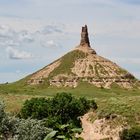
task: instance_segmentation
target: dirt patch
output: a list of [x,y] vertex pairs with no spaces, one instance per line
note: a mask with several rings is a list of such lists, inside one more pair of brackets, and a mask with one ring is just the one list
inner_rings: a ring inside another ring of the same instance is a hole
[[[81,137],[85,140],[100,140],[104,139],[113,140],[120,140],[120,139],[119,135],[126,126],[126,122],[125,121],[122,123],[118,123],[119,121],[117,123],[117,120],[119,120],[123,118],[120,116],[116,116],[115,118],[111,118],[105,119],[107,118],[100,119],[96,119],[93,123],[89,120],[89,116],[93,113],[88,113],[86,114],[81,118],[83,131],[80,135],[80,137]],[[113,122],[115,122],[116,120],[116,123]]]

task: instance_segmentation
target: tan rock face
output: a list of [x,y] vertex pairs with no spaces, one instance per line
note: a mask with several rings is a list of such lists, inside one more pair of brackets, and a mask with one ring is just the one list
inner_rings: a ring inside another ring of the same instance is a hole
[[40,84],[44,82],[44,78],[47,78],[52,71],[57,67],[59,66],[60,62],[59,60],[47,66],[33,74],[32,75],[30,79],[29,81],[28,79],[28,84],[33,85],[35,85]]
[[[104,119],[106,118],[101,119],[97,119],[93,122],[92,123],[89,119],[89,115],[91,115],[91,113],[88,113],[84,115],[81,119],[83,131],[79,136],[80,137],[81,137],[85,140],[100,140],[104,139],[113,140],[120,140],[120,133],[121,133],[123,129],[128,127],[124,117],[118,116],[114,117],[116,118],[112,118]],[[115,123],[116,122],[118,123]]]
[[75,63],[74,67],[72,68],[72,72],[79,77],[83,79],[84,77],[84,81],[86,81],[89,83],[94,85],[98,87],[110,88],[110,86],[114,83],[115,83],[122,87],[127,88],[132,88],[132,81],[134,78],[133,76],[129,77],[126,77],[129,73],[125,71],[115,64],[108,60],[104,58],[97,55],[89,54],[86,58],[82,59],[78,59]]
[[[85,27],[82,27],[81,37],[81,41],[79,46],[74,49],[74,51],[70,52],[53,63],[47,66],[35,73],[31,75],[29,80],[26,82],[31,85],[41,84],[45,82],[44,78],[45,79],[48,79],[50,86],[63,87],[77,87],[78,85],[81,81],[86,82],[87,82],[92,85],[94,85],[98,87],[110,88],[113,84],[115,84],[123,88],[130,88],[134,87],[136,83],[138,83],[134,76],[125,70],[121,68],[116,64],[107,59],[104,58],[98,55],[97,54],[94,49],[91,48],[88,36],[88,31],[87,26],[83,26]],[[68,59],[67,63],[64,59]],[[61,64],[61,70],[59,67]],[[66,56],[69,55],[68,57]]]

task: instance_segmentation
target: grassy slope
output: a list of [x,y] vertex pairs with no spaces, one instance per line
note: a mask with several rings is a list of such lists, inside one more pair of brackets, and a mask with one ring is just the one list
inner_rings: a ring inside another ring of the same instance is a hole
[[109,114],[116,114],[121,115],[125,117],[126,117],[127,120],[130,125],[136,125],[140,124],[140,96],[130,96],[128,97],[114,97],[103,99],[101,100],[97,99],[98,105],[100,106],[97,111],[98,113],[100,112],[102,117],[103,116]]
[[78,59],[83,58],[87,56],[87,54],[83,52],[78,50],[73,50],[75,51],[72,51],[68,53],[62,57],[59,59],[61,59],[61,63],[51,74],[51,76],[55,76],[55,75],[60,74],[69,73],[67,74],[71,73],[71,69],[74,65],[74,63],[72,62],[74,62]]
[[[130,125],[133,125],[140,124],[140,90],[126,90],[115,87],[109,90],[110,89],[103,89],[92,86],[86,83],[81,83],[78,87],[74,89],[70,88],[59,88],[51,87],[47,88],[38,86],[38,87],[33,86],[29,86],[17,85],[20,83],[15,83],[17,84],[1,85],[0,86],[0,100],[4,100],[6,104],[6,110],[9,112],[15,112],[19,111],[22,105],[26,99],[29,99],[33,97],[38,97],[42,96],[47,97],[51,97],[57,93],[60,92],[68,92],[78,97],[81,96],[85,96],[88,98],[94,98],[96,101],[98,105],[97,114],[101,114],[99,115],[102,116],[112,113],[119,114],[126,117]],[[16,87],[19,86],[19,88]],[[92,118],[95,119],[95,117]]]
[[108,97],[116,97],[121,96],[119,97],[128,96],[135,96],[140,95],[140,90],[136,89],[129,90],[118,88],[120,87],[115,86],[111,89],[98,88],[94,86],[87,83],[80,83],[80,85],[76,88],[59,88],[53,87],[51,86],[46,88],[44,85],[32,86],[26,86],[23,84],[16,83],[12,84],[8,84],[0,85],[0,93],[7,94],[27,95],[37,95],[48,96],[52,96],[58,92],[69,92],[77,96],[83,96],[99,98]]

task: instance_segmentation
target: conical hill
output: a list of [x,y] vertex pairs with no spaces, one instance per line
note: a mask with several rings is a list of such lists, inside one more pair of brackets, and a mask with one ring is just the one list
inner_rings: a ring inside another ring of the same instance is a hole
[[72,51],[61,57],[61,58],[50,64],[38,71],[29,76],[28,80],[25,82],[30,85],[37,85],[44,84],[46,81],[48,84],[48,86],[65,87],[77,87],[80,82],[86,82],[90,84],[98,87],[111,88],[112,85],[115,84],[123,88],[132,88],[138,85],[138,80],[131,74],[127,71],[123,69],[116,64],[107,59],[100,56],[96,53],[96,51],[91,48],[89,39],[87,26],[85,25],[86,26],[82,27],[81,38],[80,45],[79,45]]

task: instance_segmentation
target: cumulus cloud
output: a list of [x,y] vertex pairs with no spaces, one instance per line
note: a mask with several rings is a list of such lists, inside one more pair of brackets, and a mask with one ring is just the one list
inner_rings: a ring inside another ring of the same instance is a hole
[[20,46],[22,44],[26,43],[30,43],[34,41],[33,36],[33,34],[29,33],[30,32],[26,30],[16,31],[12,28],[8,26],[2,25],[0,25],[0,47],[16,46]]
[[19,41],[20,41],[29,43],[34,41],[33,36],[33,35],[26,30],[22,30],[24,31],[19,32],[19,37],[18,35]]
[[9,28],[8,26],[4,25],[0,25],[0,38],[9,38],[13,36],[14,31]]
[[[49,25],[41,27],[38,29],[34,30],[34,32],[31,32],[25,29],[19,30],[17,31],[13,28],[9,26],[1,25],[0,26],[0,47],[5,47],[12,46],[10,47],[23,46],[29,46],[29,44],[36,42],[41,42],[41,46],[43,43],[43,46],[59,46],[57,42],[56,44],[52,39],[57,37],[55,36],[59,36],[57,38],[61,36],[60,34],[64,33],[63,29],[64,27],[64,25],[62,24],[57,24],[59,25],[51,24],[53,25]],[[46,41],[46,39],[49,40],[51,41]]]
[[33,57],[34,56],[30,53],[25,51],[20,51],[17,49],[10,47],[9,46],[6,50],[7,54],[8,52],[8,57],[11,59],[29,59]]
[[59,47],[60,45],[61,44],[57,43],[53,40],[48,40],[50,41],[45,41],[41,42],[41,45],[44,47]]
[[44,27],[41,31],[42,34],[48,34],[59,33],[63,33],[63,31],[64,25],[48,25]]

